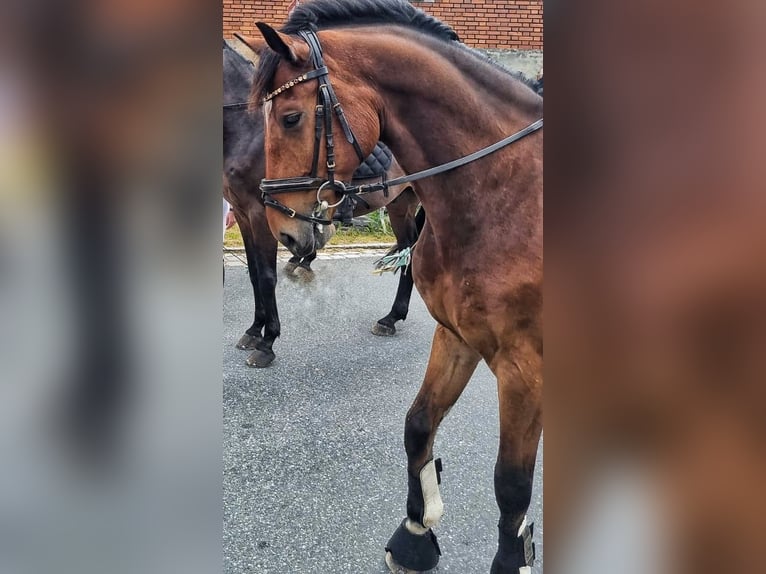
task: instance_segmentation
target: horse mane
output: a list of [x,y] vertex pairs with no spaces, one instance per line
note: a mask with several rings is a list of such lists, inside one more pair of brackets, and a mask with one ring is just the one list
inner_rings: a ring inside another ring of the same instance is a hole
[[349,0],[345,1],[331,0],[313,0],[304,4],[300,4],[291,14],[282,31],[289,34],[293,34],[304,28],[318,29],[379,24],[398,24],[447,40],[459,41],[458,35],[453,28],[414,6],[405,0]]
[[[535,81],[518,72],[509,70],[483,53],[460,43],[460,39],[456,31],[447,24],[415,7],[407,0],[312,0],[304,4],[299,4],[279,31],[288,34],[297,34],[300,30],[308,28],[314,31],[324,29],[376,25],[398,25],[430,36],[466,51],[481,60],[512,76],[539,93]],[[259,99],[267,94],[280,61],[280,56],[270,50],[266,50],[260,57],[252,93]]]
[[[312,0],[304,4],[299,4],[279,31],[288,34],[295,34],[300,30],[308,28],[315,31],[323,29],[381,24],[390,24],[408,27],[446,41],[459,41],[459,37],[453,28],[412,5],[406,0]],[[260,56],[253,93],[259,98],[265,96],[278,66],[281,57],[268,49]]]

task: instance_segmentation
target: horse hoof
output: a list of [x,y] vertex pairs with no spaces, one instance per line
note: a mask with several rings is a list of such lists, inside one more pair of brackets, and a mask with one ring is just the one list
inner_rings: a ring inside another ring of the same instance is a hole
[[386,563],[393,574],[406,574],[430,571],[438,565],[441,553],[436,536],[430,528],[426,529],[407,518],[405,518],[389,540],[385,548],[386,552]]
[[298,267],[298,263],[289,262],[285,264],[284,268],[284,272],[288,275],[293,275],[295,271]]
[[389,337],[394,336],[396,332],[396,328],[393,326],[389,326],[379,322],[378,322],[373,325],[372,329],[372,333],[377,336],[385,337]]
[[260,336],[255,336],[245,333],[239,340],[236,345],[236,348],[242,350],[253,350],[257,348],[257,344],[262,340]]
[[418,571],[408,569],[396,563],[390,551],[387,551],[385,557],[385,562],[391,573],[396,574],[418,574]]
[[246,364],[250,367],[257,368],[264,368],[269,366],[275,358],[275,355],[273,351],[264,351],[260,349],[255,349],[246,360]]
[[294,277],[304,282],[308,283],[314,281],[315,275],[313,271],[300,266],[295,269]]

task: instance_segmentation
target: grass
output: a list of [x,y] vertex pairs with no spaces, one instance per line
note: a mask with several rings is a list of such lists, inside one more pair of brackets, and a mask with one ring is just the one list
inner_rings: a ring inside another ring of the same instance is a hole
[[[391,231],[391,229],[387,214],[381,219],[380,213],[377,211],[369,214],[370,224],[367,228],[362,229],[358,228],[339,228],[327,246],[335,246],[351,244],[372,243],[393,243],[397,240]],[[227,230],[224,237],[224,246],[232,248],[243,246],[242,236],[237,225]]]

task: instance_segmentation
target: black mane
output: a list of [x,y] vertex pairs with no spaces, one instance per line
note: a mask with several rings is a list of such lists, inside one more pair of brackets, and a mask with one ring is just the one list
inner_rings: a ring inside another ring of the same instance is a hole
[[[300,4],[292,13],[280,31],[287,34],[297,34],[300,30],[308,28],[317,31],[322,29],[376,25],[399,25],[426,34],[464,49],[483,61],[511,75],[539,93],[537,83],[517,71],[510,71],[481,52],[461,44],[458,35],[453,28],[414,6],[406,0],[311,0],[304,4]],[[271,50],[265,50],[261,55],[256,73],[253,94],[259,99],[265,96],[270,90],[270,86],[281,58]]]
[[314,30],[347,26],[355,26],[381,24],[399,24],[447,40],[459,41],[458,35],[451,27],[412,5],[407,0],[312,0],[304,4],[300,4],[292,13],[282,31],[289,34],[293,34],[304,28],[310,28]]
[[[295,34],[302,29],[308,28],[316,31],[322,29],[383,24],[391,24],[405,26],[447,41],[459,41],[458,35],[451,27],[412,5],[407,0],[312,0],[304,4],[300,4],[292,13],[280,31],[289,34]],[[266,95],[280,60],[279,56],[270,50],[266,50],[260,57],[256,77],[254,93],[260,98]]]

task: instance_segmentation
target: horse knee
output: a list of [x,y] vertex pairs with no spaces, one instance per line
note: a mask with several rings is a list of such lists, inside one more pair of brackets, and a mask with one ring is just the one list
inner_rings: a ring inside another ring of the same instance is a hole
[[[415,411],[411,410],[408,414],[405,423],[405,434],[404,439],[405,445],[405,449],[409,457],[417,457],[426,451],[433,429],[433,419],[424,407]],[[420,470],[419,469],[410,469],[414,472]]]

